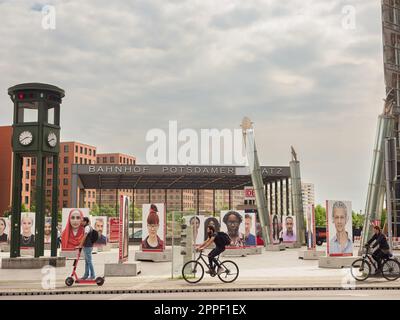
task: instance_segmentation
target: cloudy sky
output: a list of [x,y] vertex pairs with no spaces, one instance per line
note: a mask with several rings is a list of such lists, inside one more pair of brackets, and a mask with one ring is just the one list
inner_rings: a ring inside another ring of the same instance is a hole
[[[7,94],[7,87],[24,82],[42,82],[58,85],[67,92],[62,107],[62,141],[74,140],[97,146],[99,152],[120,152],[136,155],[139,163],[146,163],[146,133],[152,128],[167,128],[169,120],[177,120],[179,129],[224,128],[238,129],[242,118],[245,114],[255,122],[256,138],[262,165],[289,165],[291,144],[297,150],[301,163],[303,181],[314,182],[318,204],[327,199],[351,200],[355,210],[364,210],[377,117],[381,111],[384,92],[380,14],[380,1],[372,0],[134,0],[90,0],[84,1],[58,0],[42,2],[26,0],[0,0],[1,23],[0,28],[0,125],[9,125],[12,120],[12,105]],[[50,4],[56,8],[56,30],[42,29],[42,7]],[[355,10],[355,29],[343,28],[343,7],[351,5]]]

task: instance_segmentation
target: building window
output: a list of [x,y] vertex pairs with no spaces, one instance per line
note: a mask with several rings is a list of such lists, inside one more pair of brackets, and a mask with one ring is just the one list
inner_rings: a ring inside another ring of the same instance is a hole
[[83,154],[83,147],[81,145],[80,149],[80,153]]
[[75,146],[75,152],[78,153],[78,146]]
[[26,179],[29,179],[29,171],[26,171],[25,175]]
[[35,185],[36,184],[36,180],[32,179],[31,181],[32,185]]
[[[47,163],[50,164],[52,164],[53,160],[53,158],[52,157],[48,157],[47,159]],[[64,159],[65,159],[65,158],[64,157]]]
[[34,176],[36,175],[36,170],[35,169],[31,169],[31,175]]
[[88,202],[88,208],[91,208],[91,202]]
[[93,150],[93,156],[96,156],[96,150]]
[[28,206],[29,202],[29,197],[27,196],[25,196],[25,204],[27,204]]
[[27,167],[31,166],[30,165],[30,158],[27,158]]
[[84,154],[87,155],[87,148],[85,146],[84,150]]
[[84,162],[84,164],[87,164],[87,159],[85,157]]
[[115,158],[114,157],[110,157],[110,163],[114,163],[115,162]]
[[79,163],[82,164],[83,164],[83,160],[80,156],[80,158],[79,161],[80,159]]
[[67,153],[69,152],[69,146],[68,145],[64,145],[64,152]]
[[64,157],[64,164],[68,164],[69,162],[68,156]]
[[47,174],[50,175],[52,174],[52,168],[47,168]]
[[76,155],[75,160],[75,164],[78,164],[78,157]]
[[92,149],[89,149],[89,154],[91,157],[92,153]]
[[122,157],[119,157],[119,161],[122,165],[123,160],[122,162]]
[[69,190],[65,189],[63,191],[63,196],[66,197],[68,196],[68,191]]
[[67,201],[63,201],[63,208],[69,207],[68,206],[68,205]]
[[32,165],[36,165],[36,158],[32,158]]
[[68,172],[68,167],[64,167],[64,174],[66,174],[67,176]]
[[99,163],[99,157],[97,157],[96,161],[97,159],[97,163]]
[[107,157],[103,157],[103,163],[107,163]]
[[68,180],[69,179],[65,178],[63,180],[63,185],[68,185]]
[[52,180],[51,179],[47,179],[46,184],[47,186],[51,186]]
[[29,184],[25,184],[25,191],[28,192],[29,192]]

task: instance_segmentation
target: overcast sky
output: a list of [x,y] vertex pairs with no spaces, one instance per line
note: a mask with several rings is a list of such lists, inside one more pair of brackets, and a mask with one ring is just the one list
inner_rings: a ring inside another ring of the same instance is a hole
[[[244,115],[254,120],[260,161],[264,165],[289,165],[291,144],[295,147],[300,161],[303,181],[315,183],[317,204],[329,199],[352,200],[354,210],[364,210],[377,118],[381,112],[384,93],[380,1],[372,0],[167,0],[95,0],[15,1],[0,0],[1,23],[0,28],[0,126],[12,123],[12,105],[7,94],[7,88],[18,83],[41,82],[57,85],[67,91],[62,106],[62,141],[74,140],[97,146],[99,152],[120,152],[136,155],[139,163],[145,163],[146,148],[150,145],[144,140],[148,130],[154,128],[166,129],[170,120],[177,120],[179,129],[188,128],[238,128]],[[56,7],[56,30],[42,29],[42,8],[45,4]],[[356,29],[342,28],[343,8],[346,4],[355,6]]]

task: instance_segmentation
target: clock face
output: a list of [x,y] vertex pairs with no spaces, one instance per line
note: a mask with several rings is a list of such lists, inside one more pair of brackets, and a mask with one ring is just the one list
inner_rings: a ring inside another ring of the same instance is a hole
[[57,144],[57,137],[55,133],[54,132],[50,132],[52,133],[49,133],[47,138],[47,142],[50,147],[55,147]]
[[20,133],[19,137],[19,141],[21,145],[26,146],[30,145],[31,144],[33,140],[33,136],[31,132],[29,131],[24,131]]

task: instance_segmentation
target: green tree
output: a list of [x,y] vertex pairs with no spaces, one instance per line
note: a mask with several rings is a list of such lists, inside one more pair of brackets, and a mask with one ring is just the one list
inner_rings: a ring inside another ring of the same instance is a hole
[[362,227],[364,222],[364,215],[361,214],[356,212],[352,211],[352,224],[353,228],[354,228],[358,229]]
[[319,204],[315,207],[315,212],[316,226],[326,226],[326,209]]
[[387,218],[387,210],[384,208],[382,211],[381,216],[381,220],[380,227],[383,229],[385,225]]

